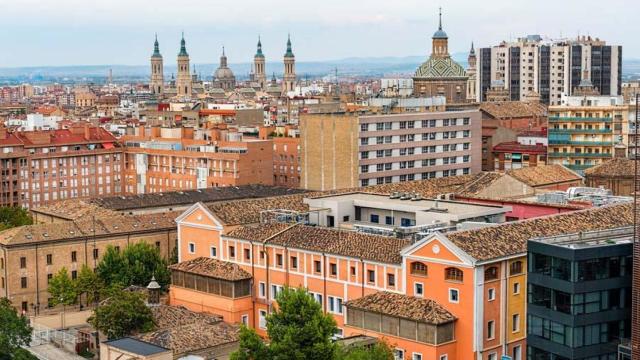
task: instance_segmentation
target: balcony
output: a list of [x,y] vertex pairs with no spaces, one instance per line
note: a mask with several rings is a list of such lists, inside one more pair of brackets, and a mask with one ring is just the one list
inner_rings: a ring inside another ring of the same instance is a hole
[[605,134],[612,134],[612,129],[559,129],[551,128],[547,130],[551,134]]
[[613,146],[613,142],[611,141],[583,141],[563,140],[549,140],[549,145],[563,145],[586,146]]
[[587,165],[583,164],[579,165],[573,164],[564,164],[562,165],[572,170],[578,171],[582,171],[590,168],[596,165],[590,164]]
[[569,117],[553,116],[549,116],[548,121],[553,123],[554,121],[555,123],[562,122],[599,122],[610,123],[612,122],[612,118],[604,117]]
[[550,152],[549,154],[548,152],[548,157],[564,158],[565,157],[588,158],[612,158],[614,154],[602,153],[584,153],[562,152]]

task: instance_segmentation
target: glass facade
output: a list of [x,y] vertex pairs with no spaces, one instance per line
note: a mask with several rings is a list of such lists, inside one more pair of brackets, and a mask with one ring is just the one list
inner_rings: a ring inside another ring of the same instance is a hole
[[566,246],[566,244],[554,245],[553,240],[548,243],[543,240],[528,242],[527,326],[528,360],[617,360],[618,345],[629,338],[631,330],[631,285],[632,269],[631,244],[607,242],[606,246]]

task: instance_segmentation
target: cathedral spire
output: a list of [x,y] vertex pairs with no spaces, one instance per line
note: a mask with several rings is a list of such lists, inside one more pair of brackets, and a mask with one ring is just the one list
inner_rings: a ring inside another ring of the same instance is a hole
[[285,54],[285,57],[294,57],[294,55],[292,51],[292,46],[290,36],[290,34],[288,34],[287,46],[287,50]]
[[474,44],[472,40],[470,54],[476,55],[475,54]]
[[225,52],[225,48],[226,47],[222,46],[222,54],[220,58],[220,67],[222,68],[226,68],[227,66],[227,58]]
[[180,51],[178,55],[179,56],[188,56],[188,54],[186,50],[186,43],[184,37],[184,32],[182,32],[181,45]]
[[442,30],[442,9],[443,8],[439,7],[439,28],[437,29]]
[[152,57],[161,57],[161,55],[159,49],[159,44],[158,40],[157,33],[155,34],[154,51]]
[[257,53],[256,51],[255,57],[264,57],[262,50],[262,47],[260,35],[258,40],[257,47]]

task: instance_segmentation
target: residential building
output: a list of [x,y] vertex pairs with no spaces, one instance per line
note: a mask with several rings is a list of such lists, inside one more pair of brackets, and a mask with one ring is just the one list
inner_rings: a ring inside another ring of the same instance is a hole
[[139,130],[137,135],[123,137],[122,140],[127,147],[125,174],[125,191],[130,194],[137,194],[178,190],[188,190],[212,187],[256,184],[273,185],[273,144],[271,140],[261,140],[253,138],[245,138],[235,129],[227,128],[226,124],[210,124],[209,128],[202,129],[184,128],[165,128],[155,127]]
[[298,131],[292,131],[283,136],[278,136],[273,138],[273,171],[274,175],[273,182],[274,186],[280,186],[292,188],[300,188],[301,178],[300,140]]
[[5,206],[21,206],[31,208],[39,206],[55,200],[79,197],[83,198],[123,193],[122,175],[124,152],[114,136],[102,128],[80,124],[67,129],[23,131],[10,132],[5,128],[0,128],[0,170],[2,174],[2,182],[0,186],[0,205]]
[[304,115],[301,120],[302,188],[316,190],[325,190],[399,182],[476,173],[481,169],[481,124],[479,111],[449,111],[445,112],[409,113],[381,115],[334,114]]
[[632,249],[634,235],[633,226],[622,227],[624,222],[620,221],[620,227],[604,230],[593,231],[581,230],[576,233],[567,232],[555,236],[534,238],[528,241],[528,260],[529,268],[527,280],[528,301],[527,306],[527,333],[528,357],[534,359],[618,359],[618,346],[631,336]]
[[547,40],[537,35],[530,35],[513,42],[504,42],[492,47],[479,49],[477,71],[478,101],[487,101],[487,91],[492,90],[492,84],[500,83],[508,93],[510,100],[518,101],[523,100],[532,93],[538,94],[542,103],[560,106],[563,96],[571,95],[582,79],[582,74],[585,69],[589,71],[591,81],[600,91],[601,95],[614,96],[621,95],[622,77],[622,47],[607,44],[602,40],[588,36],[580,36],[576,39]]
[[547,154],[547,147],[541,144],[531,145],[524,145],[516,141],[517,142],[511,142],[499,143],[493,147],[493,156],[495,160],[494,167],[495,170],[504,170],[517,169],[525,167],[531,167],[546,164]]
[[444,96],[447,104],[458,104],[467,102],[467,84],[469,77],[466,73],[463,67],[453,60],[448,51],[448,35],[444,31],[442,25],[442,14],[440,10],[439,19],[439,25],[438,30],[432,35],[432,51],[430,57],[422,64],[418,68],[413,76],[413,96],[425,97]]
[[622,96],[607,96],[591,95],[579,96],[563,96],[562,105],[549,106],[549,124],[548,135],[549,139],[548,154],[548,164],[562,164],[578,171],[582,171],[617,156],[626,156],[628,144],[628,107],[622,103]]
[[[173,273],[178,283],[170,289],[169,303],[198,311],[220,313],[228,322],[243,322],[265,336],[265,317],[273,309],[275,297],[283,286],[304,286],[321,305],[324,312],[333,315],[339,328],[336,337],[362,335],[383,338],[390,344],[399,359],[433,358],[438,359],[497,359],[504,355],[523,360],[526,346],[526,299],[527,241],[533,236],[553,236],[568,232],[602,230],[631,224],[633,216],[630,203],[473,229],[445,233],[433,232],[417,241],[307,225],[292,220],[313,216],[313,208],[287,208],[283,198],[264,203],[266,199],[214,207],[197,204],[186,211],[176,220],[179,227],[179,267],[185,269],[211,263],[218,275],[205,279],[192,270],[189,276]],[[275,218],[266,218],[262,210],[260,218],[248,219],[247,208],[257,212],[257,208],[272,209]],[[225,286],[203,289],[200,285],[211,281],[222,284],[223,279]],[[256,224],[238,226],[238,216]],[[230,206],[246,211],[232,212]],[[243,281],[252,286],[248,293]]]

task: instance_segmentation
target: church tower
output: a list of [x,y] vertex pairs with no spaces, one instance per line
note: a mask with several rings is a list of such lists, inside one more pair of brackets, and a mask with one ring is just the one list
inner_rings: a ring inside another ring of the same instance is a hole
[[156,35],[154,46],[154,51],[152,55],[150,60],[151,64],[151,74],[150,89],[153,94],[158,95],[162,95],[164,91],[163,64],[163,60],[162,56],[159,51],[159,45],[158,40]]
[[257,51],[254,57],[254,75],[255,79],[263,90],[266,88],[266,80],[265,61],[265,57],[262,51],[262,46],[260,36],[257,45]]
[[186,50],[186,45],[183,33],[181,41],[181,46],[180,51],[177,58],[177,77],[176,81],[177,95],[180,96],[191,97],[192,93],[192,79],[190,73],[190,64],[189,56]]
[[468,57],[468,68],[465,70],[468,76],[467,87],[467,101],[471,102],[475,102],[477,97],[477,86],[476,82],[477,78],[477,59],[475,51],[473,42],[472,42],[470,51]]
[[449,57],[448,48],[448,38],[447,33],[443,31],[442,24],[442,12],[440,7],[439,12],[439,26],[437,31],[433,34],[432,41],[432,56],[438,58],[442,58]]
[[292,51],[292,47],[291,43],[290,36],[288,36],[287,46],[287,50],[284,56],[284,69],[283,88],[282,90],[285,95],[289,92],[294,91],[296,86],[295,61],[295,57]]

